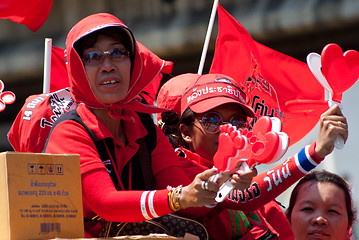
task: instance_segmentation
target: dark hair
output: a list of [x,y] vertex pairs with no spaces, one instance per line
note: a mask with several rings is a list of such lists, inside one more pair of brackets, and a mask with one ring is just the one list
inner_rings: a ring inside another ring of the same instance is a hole
[[93,32],[79,39],[74,43],[74,48],[81,58],[84,50],[84,49],[88,48],[93,47],[96,42],[98,37],[101,35],[103,35],[116,38],[120,35],[121,39],[121,43],[123,44],[126,49],[130,51],[131,66],[131,70],[134,62],[135,53],[133,51],[132,42],[135,39],[131,39],[128,34],[123,28],[124,27],[107,27]]
[[311,182],[330,183],[334,184],[343,190],[345,198],[346,209],[348,217],[348,226],[351,227],[356,218],[356,211],[354,208],[352,199],[350,186],[348,184],[342,177],[336,174],[323,170],[321,171],[313,171],[308,174],[301,179],[295,187],[292,192],[288,208],[285,213],[288,220],[291,224],[291,217],[293,209],[297,199],[297,197],[301,188],[306,182]]
[[161,113],[161,121],[162,121],[159,125],[162,130],[168,138],[173,148],[176,148],[181,146],[187,149],[189,149],[188,143],[183,140],[181,133],[179,129],[180,124],[184,124],[188,126],[194,125],[193,124],[195,120],[195,113],[189,108],[187,108],[184,112],[180,118],[175,111],[170,111]]

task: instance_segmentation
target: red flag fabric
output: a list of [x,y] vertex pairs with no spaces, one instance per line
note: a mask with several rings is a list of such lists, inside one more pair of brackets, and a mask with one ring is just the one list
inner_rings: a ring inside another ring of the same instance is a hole
[[50,92],[54,92],[64,88],[69,87],[69,82],[67,73],[64,49],[52,46],[51,60],[51,64],[50,87]]
[[[312,130],[318,121],[320,116],[323,112],[323,108],[315,107],[315,101],[324,101],[324,92],[323,88],[311,72],[307,64],[265,46],[253,40],[247,30],[222,7],[219,4],[218,9],[219,28],[218,33],[213,61],[210,69],[210,73],[222,73],[234,78],[247,94],[247,103],[252,107],[256,114],[253,123],[261,116],[277,117],[281,119],[282,125],[282,131],[287,133],[290,139],[290,145],[296,143]],[[313,100],[313,106],[312,111],[294,112],[290,112],[286,107],[285,102],[298,99],[303,100]]]
[[147,103],[153,105],[157,95],[163,77],[163,73],[168,74],[170,74],[172,71],[173,66],[173,62],[169,61],[165,61],[164,66],[162,70],[152,82],[140,93],[141,97],[143,97]]
[[143,90],[141,92],[139,95],[146,101],[146,103],[153,105],[154,103],[154,101],[158,92],[161,81],[163,77],[162,73],[159,73],[154,80]]
[[[154,80],[153,80],[141,91],[139,95],[149,104],[153,105],[159,89],[164,72],[165,74],[169,74],[172,72],[173,68],[173,62],[169,61],[163,60],[162,65],[162,69],[161,67],[160,71]],[[137,44],[140,52],[141,52],[141,55],[147,55],[153,57],[156,59],[159,58],[142,44],[141,43],[136,41]]]
[[15,22],[26,25],[29,29],[35,32],[41,27],[46,20],[50,12],[53,2],[52,0],[1,0],[0,7],[0,19],[8,19]]

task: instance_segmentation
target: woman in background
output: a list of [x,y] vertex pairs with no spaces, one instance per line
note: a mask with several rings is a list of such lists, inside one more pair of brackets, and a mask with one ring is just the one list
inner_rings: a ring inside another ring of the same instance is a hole
[[352,225],[356,218],[356,213],[354,209],[349,185],[343,178],[336,174],[323,170],[321,171],[313,171],[301,179],[293,190],[290,199],[289,207],[286,212],[286,216],[291,224],[296,240],[318,239],[339,240],[345,240],[349,239]]

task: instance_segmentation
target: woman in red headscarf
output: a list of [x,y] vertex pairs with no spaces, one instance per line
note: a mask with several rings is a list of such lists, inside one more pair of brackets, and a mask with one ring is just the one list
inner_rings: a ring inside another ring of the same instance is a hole
[[[202,181],[208,181],[217,171],[212,169],[202,172],[191,182],[183,170],[166,136],[150,121],[145,124],[148,113],[161,111],[161,109],[140,102],[137,96],[165,67],[165,62],[136,42],[130,30],[118,19],[111,14],[100,13],[85,18],[75,25],[68,34],[66,43],[67,65],[72,96],[78,105],[76,112],[78,120],[66,119],[72,112],[64,114],[52,129],[45,149],[45,153],[71,153],[80,154],[80,160],[85,221],[97,215],[107,221],[122,222],[137,222],[158,217],[172,212],[190,207],[200,207],[215,203],[214,199],[221,183],[210,182],[206,191],[201,186]],[[232,181],[237,187],[246,188],[255,173],[250,173],[240,177],[246,181],[241,182],[239,176],[232,176]],[[85,223],[86,236],[98,236],[100,228],[99,224],[87,228]],[[143,146],[150,142],[154,144],[149,151],[143,150]],[[148,160],[147,165],[141,163]],[[202,211],[209,211],[205,207]],[[145,158],[142,154],[148,154]]]

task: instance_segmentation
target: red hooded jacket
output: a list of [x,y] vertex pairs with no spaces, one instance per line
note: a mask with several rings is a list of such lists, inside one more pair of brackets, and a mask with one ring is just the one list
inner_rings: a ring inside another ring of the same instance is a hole
[[[147,135],[147,130],[142,124],[136,112],[157,112],[162,110],[153,106],[140,103],[137,99],[137,95],[161,72],[167,67],[166,62],[149,51],[144,51],[144,47],[135,41],[130,30],[118,19],[112,15],[104,13],[87,16],[72,28],[67,37],[66,46],[67,64],[70,86],[72,97],[78,105],[77,111],[85,124],[91,130],[98,141],[109,138],[113,141],[116,158],[115,163],[118,177],[120,177],[124,167],[138,151],[140,145],[135,141]],[[190,182],[181,167],[177,157],[166,137],[159,128],[156,128],[157,142],[151,156],[152,171],[157,187],[163,190],[143,191],[117,191],[100,157],[94,144],[86,130],[78,123],[70,120],[66,120],[58,124],[53,130],[49,138],[46,153],[75,153],[80,154],[84,212],[84,217],[89,218],[98,215],[108,221],[125,222],[142,221],[172,212],[168,205],[167,186],[177,186],[181,184],[189,184]],[[134,56],[129,89],[124,99],[119,102],[109,105],[99,102],[93,93],[89,84],[82,61],[74,48],[76,41],[90,33],[108,27],[118,27],[127,33],[132,42]],[[111,117],[124,119],[124,130],[127,141],[126,145],[116,139],[107,128],[93,113],[90,109],[103,109],[108,109]],[[91,236],[97,236],[99,229],[90,229]]]

